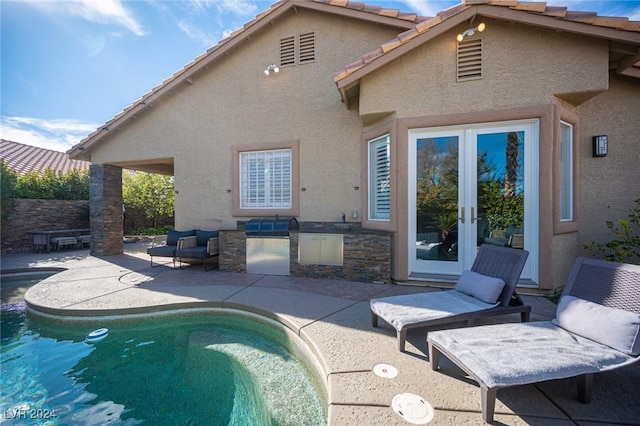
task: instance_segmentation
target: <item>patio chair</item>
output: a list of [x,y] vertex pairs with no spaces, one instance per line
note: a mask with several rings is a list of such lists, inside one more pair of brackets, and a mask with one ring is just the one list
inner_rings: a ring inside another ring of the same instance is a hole
[[638,362],[640,349],[640,266],[623,264],[579,257],[575,262],[557,308],[555,320],[549,321],[539,321],[522,324],[504,324],[475,327],[471,330],[459,329],[432,332],[428,335],[429,357],[432,369],[436,371],[439,367],[440,354],[444,355],[479,384],[481,391],[482,414],[485,422],[489,423],[493,421],[497,391],[506,387],[574,377],[578,377],[578,398],[584,403],[590,403],[594,373],[612,370]]
[[196,230],[196,235],[180,238],[177,245],[177,249],[175,255],[182,264],[182,258],[202,259],[203,268],[206,272],[206,263],[207,259],[219,255],[219,231],[210,231]]
[[149,254],[151,259],[151,267],[154,267],[153,260],[153,256],[164,257],[171,257],[173,261],[173,266],[175,269],[176,252],[179,239],[185,237],[195,236],[197,230],[193,229],[194,230],[183,231],[169,230],[167,236],[154,237],[151,247],[147,249],[147,254]]
[[[398,349],[404,352],[407,332],[411,329],[461,321],[467,321],[468,325],[474,325],[477,319],[490,316],[517,313],[521,313],[521,321],[528,321],[532,307],[523,303],[514,291],[528,256],[528,251],[484,244],[481,246],[470,271],[464,271],[453,290],[403,295],[372,299],[370,303],[372,327],[377,327],[379,317],[394,327],[397,333]],[[515,298],[516,302],[511,301]]]

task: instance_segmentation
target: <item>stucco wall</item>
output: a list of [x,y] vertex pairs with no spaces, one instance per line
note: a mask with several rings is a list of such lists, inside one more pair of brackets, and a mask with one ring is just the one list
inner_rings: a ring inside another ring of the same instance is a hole
[[[395,112],[379,121],[372,121],[367,129],[372,131],[390,120],[397,119],[398,179],[397,190],[401,195],[406,185],[406,157],[407,131],[412,128],[453,125],[540,117],[539,138],[539,218],[538,281],[540,288],[550,290],[562,285],[577,251],[577,233],[555,232],[554,200],[559,187],[552,179],[557,167],[555,127],[559,126],[560,110],[573,114],[574,106],[607,89],[608,84],[608,43],[575,35],[486,20],[487,28],[481,35],[483,42],[483,66],[482,79],[462,82],[456,82],[456,34],[466,28],[457,28],[418,47],[364,78],[361,82],[359,112],[366,119],[387,111]],[[406,199],[400,195],[397,199],[399,248],[406,245]],[[395,279],[407,279],[406,254],[401,250],[395,253]]]
[[[578,243],[582,254],[590,254],[583,249],[584,244],[594,241],[604,243],[610,241],[614,236],[606,227],[606,221],[616,221],[620,218],[628,218],[628,210],[635,206],[634,201],[640,198],[640,81],[629,78],[611,75],[609,90],[588,101],[578,108],[580,119],[581,136],[580,201],[580,223]],[[592,137],[596,135],[607,135],[609,139],[609,151],[606,157],[598,158],[592,157]]]
[[[301,9],[291,12],[268,27],[260,35],[245,41],[222,60],[194,77],[192,85],[186,83],[172,95],[152,106],[129,126],[117,132],[116,137],[92,152],[92,161],[96,164],[169,157],[174,158],[176,199],[176,228],[234,228],[236,219],[231,216],[232,190],[232,145],[300,139],[300,187],[307,190],[300,193],[300,221],[340,221],[340,213],[360,209],[360,192],[353,187],[360,186],[360,156],[359,146],[361,126],[357,111],[347,111],[333,82],[333,72],[397,34],[398,30]],[[279,43],[281,38],[311,31],[316,33],[316,59],[314,63],[281,68],[278,74],[266,76],[263,71],[270,63],[279,63]]]
[[450,114],[535,106],[551,103],[553,94],[590,92],[607,89],[608,80],[608,43],[565,33],[561,33],[491,20],[483,20],[488,28],[481,34],[483,62],[482,79],[462,82],[456,82],[456,34],[467,28],[461,26],[430,41],[415,49],[363,79],[360,92],[360,113],[364,116],[384,111],[396,111],[398,117]]

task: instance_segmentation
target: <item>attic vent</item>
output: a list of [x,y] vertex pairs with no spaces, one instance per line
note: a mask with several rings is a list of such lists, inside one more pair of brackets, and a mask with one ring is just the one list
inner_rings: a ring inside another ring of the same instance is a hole
[[295,36],[290,36],[280,40],[280,66],[293,65],[295,64]]
[[458,43],[457,54],[457,81],[467,81],[482,78],[482,39],[478,39],[474,40],[466,40]]
[[301,34],[299,37],[299,63],[301,64],[315,61],[315,33],[311,32],[312,33]]

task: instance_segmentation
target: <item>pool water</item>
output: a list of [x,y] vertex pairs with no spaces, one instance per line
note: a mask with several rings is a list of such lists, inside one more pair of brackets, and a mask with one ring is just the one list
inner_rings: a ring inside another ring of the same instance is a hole
[[[101,323],[97,325],[62,324],[25,315],[24,305],[19,302],[2,305],[2,329],[0,415],[13,424],[90,425],[114,424],[128,425],[327,425],[325,392],[316,371],[289,336],[269,323],[223,312],[147,318],[124,322]],[[92,344],[84,342],[87,333],[102,326],[110,329],[106,340]]]

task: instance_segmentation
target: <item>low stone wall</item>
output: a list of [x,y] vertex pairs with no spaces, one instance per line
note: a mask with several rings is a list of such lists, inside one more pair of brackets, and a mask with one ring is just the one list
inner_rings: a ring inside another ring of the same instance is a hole
[[[307,264],[299,264],[298,259],[298,231],[292,231],[290,235],[290,275],[299,277],[324,278],[362,282],[391,283],[391,234],[385,232],[363,231],[359,230],[355,232],[344,232],[343,265],[339,266]],[[243,230],[220,230],[220,239],[219,271],[246,273],[246,238]]]
[[218,266],[220,271],[242,273],[246,273],[246,248],[245,235],[244,231],[228,230],[219,230],[219,253]]
[[2,225],[1,236],[1,254],[31,251],[33,244],[33,236],[28,232],[33,231],[64,229],[89,228],[89,201],[67,200],[15,199],[12,207],[2,206],[2,210],[7,209],[9,218],[8,222]]

